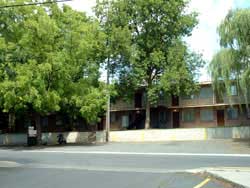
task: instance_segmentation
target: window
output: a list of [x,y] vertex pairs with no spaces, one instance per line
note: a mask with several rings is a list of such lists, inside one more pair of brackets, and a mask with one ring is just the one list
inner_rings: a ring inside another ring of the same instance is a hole
[[230,88],[230,92],[231,96],[236,96],[237,94],[237,89],[236,85],[231,85]]
[[250,111],[249,107],[246,108],[247,118],[250,119]]
[[125,116],[127,115],[123,116],[122,117],[122,128],[127,128],[129,125],[129,116]]
[[214,97],[213,96],[213,92],[212,87],[208,86],[204,87],[203,86],[200,90],[200,96],[199,97],[203,99],[210,98]]
[[61,127],[63,125],[63,121],[61,116],[60,115],[56,115],[56,125],[57,127]]
[[213,121],[214,119],[213,109],[201,109],[200,112],[200,120],[203,121]]
[[111,123],[112,123],[116,121],[116,113],[114,112],[109,115],[111,116],[110,119]]
[[195,99],[197,97],[193,94],[189,95],[183,95],[182,98],[184,100],[188,100]]
[[43,127],[48,127],[48,117],[46,116],[47,117],[42,117],[41,121],[43,122],[41,123]]
[[227,111],[227,116],[228,120],[234,120],[238,119],[239,115],[238,108],[236,107],[230,107],[232,108],[228,108]]
[[159,114],[159,121],[162,122],[166,122],[167,120],[166,112],[164,111],[160,111]]
[[160,101],[164,102],[165,100],[165,96],[163,91],[160,91],[159,96],[159,101]]
[[143,92],[142,95],[142,105],[145,106],[146,104],[146,92]]
[[30,126],[31,126],[32,123],[29,117],[26,116],[25,115],[23,120],[24,122],[24,128],[26,129]]
[[182,120],[185,122],[193,122],[195,117],[195,114],[194,109],[189,109],[187,110],[183,110],[182,113]]

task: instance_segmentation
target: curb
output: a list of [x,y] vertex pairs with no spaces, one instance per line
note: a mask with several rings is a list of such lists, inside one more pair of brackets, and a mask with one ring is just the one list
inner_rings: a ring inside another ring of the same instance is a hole
[[215,174],[211,172],[209,172],[209,170],[220,171],[230,170],[234,170],[236,172],[246,172],[246,171],[250,173],[250,172],[249,168],[241,169],[231,168],[227,168],[223,167],[225,168],[206,168],[197,169],[187,170],[187,172],[191,173],[196,174],[207,177],[211,177],[216,180],[230,184],[233,188],[249,188],[245,186],[238,183],[236,183],[217,174]]
[[212,173],[205,171],[200,173],[202,174],[200,175],[211,177],[214,179],[215,179],[221,182],[225,182],[230,184],[230,186],[231,184],[233,188],[248,188],[244,186],[234,182],[228,179],[226,179],[218,175],[216,175]]

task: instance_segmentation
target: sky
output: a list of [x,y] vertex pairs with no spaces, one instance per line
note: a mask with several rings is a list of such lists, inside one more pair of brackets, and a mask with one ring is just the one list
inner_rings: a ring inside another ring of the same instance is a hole
[[[199,23],[193,31],[191,36],[188,38],[186,40],[190,48],[190,49],[202,54],[205,61],[210,62],[214,54],[220,49],[219,44],[219,37],[217,33],[217,28],[221,22],[225,17],[230,9],[250,7],[250,0],[191,0],[189,6],[189,10],[198,12],[199,16],[198,17]],[[65,3],[75,8],[74,9],[87,12],[88,15],[93,15],[92,8],[95,4],[95,0],[72,0],[72,2]],[[206,81],[211,80],[207,72],[207,65],[201,71],[200,81]]]

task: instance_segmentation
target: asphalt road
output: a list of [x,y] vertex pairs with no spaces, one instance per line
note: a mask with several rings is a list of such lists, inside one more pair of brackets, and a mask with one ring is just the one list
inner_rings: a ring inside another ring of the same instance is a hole
[[208,142],[182,142],[160,143],[147,143],[141,144],[135,143],[117,144],[113,144],[94,146],[73,146],[59,147],[37,148],[0,148],[0,188],[52,188],[56,187],[65,188],[83,187],[98,188],[138,187],[149,188],[192,188],[205,182],[203,188],[220,188],[231,187],[230,185],[207,177],[196,174],[188,173],[187,170],[199,168],[214,167],[246,167],[250,166],[250,162],[249,147],[248,143],[221,141],[213,141]]

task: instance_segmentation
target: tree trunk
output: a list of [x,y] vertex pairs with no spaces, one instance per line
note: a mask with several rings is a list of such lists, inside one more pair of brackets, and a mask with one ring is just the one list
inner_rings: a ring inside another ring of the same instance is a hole
[[42,135],[41,124],[40,120],[41,122],[40,115],[41,114],[35,113],[35,119],[37,134],[37,144],[40,145],[42,144]]
[[9,114],[9,130],[11,130],[15,131],[15,120],[16,118],[15,113],[11,112]]
[[91,143],[96,143],[96,124],[91,124],[90,126],[90,130],[91,130],[89,135],[88,142]]
[[146,101],[146,118],[145,125],[145,129],[149,129],[150,127],[150,103],[148,99]]

